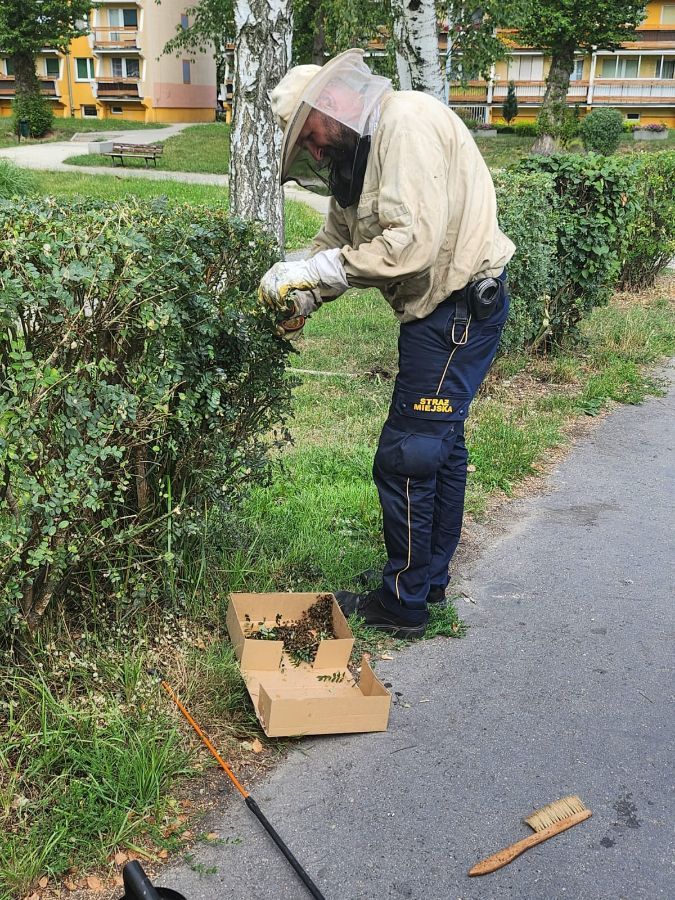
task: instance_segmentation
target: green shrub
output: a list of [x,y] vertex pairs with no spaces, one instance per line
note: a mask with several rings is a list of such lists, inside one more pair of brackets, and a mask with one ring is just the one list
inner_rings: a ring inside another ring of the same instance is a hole
[[533,121],[531,122],[516,122],[511,126],[514,130],[515,134],[522,137],[537,137],[539,133],[537,122]]
[[552,175],[538,173],[508,172],[495,174],[500,226],[516,245],[516,252],[508,266],[508,279],[511,297],[511,309],[501,344],[502,350],[509,351],[535,346],[548,332],[550,298],[556,291],[556,205]]
[[576,338],[578,322],[596,305],[606,303],[616,285],[628,237],[628,230],[635,208],[634,196],[635,167],[617,158],[593,154],[583,156],[572,154],[529,158],[518,164],[521,171],[550,173],[554,179],[558,213],[557,234],[557,262],[558,276],[551,302],[549,333],[549,342],[559,343],[565,338]]
[[675,255],[675,150],[658,153],[639,155],[636,163],[629,156],[626,165],[637,165],[637,175],[634,189],[635,211],[629,230],[629,238],[620,279],[622,289],[635,290],[651,286],[658,274]]
[[455,113],[465,124],[470,130],[474,130],[479,123],[477,119],[471,115],[470,111],[461,107],[452,109]]
[[204,528],[209,505],[231,506],[242,485],[262,475],[271,426],[284,418],[291,388],[284,375],[288,344],[274,335],[274,322],[257,300],[257,281],[276,256],[275,245],[258,226],[234,221],[221,211],[130,200],[111,205],[97,201],[47,201],[0,202],[0,467],[0,619],[25,620],[35,628],[52,600],[84,597],[86,608],[98,602],[143,604],[182,599],[183,580],[190,571],[192,545]]
[[53,113],[48,101],[40,94],[36,95],[18,97],[12,104],[13,118],[12,123],[14,132],[18,134],[21,120],[27,119],[29,123],[30,136],[34,138],[41,138],[51,131],[53,126]]
[[0,198],[7,199],[14,197],[22,197],[36,192],[36,180],[33,174],[30,170],[16,166],[9,160],[0,158]]
[[608,155],[615,153],[619,145],[623,131],[623,116],[618,110],[606,108],[600,108],[594,110],[585,117],[581,124],[581,136],[585,149],[592,152]]

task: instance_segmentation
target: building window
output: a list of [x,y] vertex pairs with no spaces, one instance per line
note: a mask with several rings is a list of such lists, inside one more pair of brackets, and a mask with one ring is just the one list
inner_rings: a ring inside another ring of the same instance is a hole
[[583,76],[584,62],[583,58],[575,59],[574,68],[570,76],[570,81],[579,81],[583,80]]
[[111,61],[112,76],[118,78],[140,78],[140,66],[139,59],[135,58],[113,58]]
[[191,66],[190,61],[184,60],[182,62],[182,70],[183,84],[191,84]]
[[5,68],[5,74],[9,77],[14,77],[15,72],[13,62],[11,59],[7,58],[4,60]]
[[112,115],[122,115],[123,113],[123,107],[121,106],[111,106],[110,111]]
[[81,113],[83,118],[97,118],[97,109],[96,105],[83,105],[81,108]]
[[640,56],[618,56],[612,57],[602,58],[602,78],[616,78],[627,79],[639,77],[640,60]]
[[113,8],[108,10],[108,22],[111,27],[137,28],[138,20],[136,8],[122,9],[117,9]]
[[656,74],[656,78],[663,79],[675,79],[675,58],[669,58],[661,57],[657,64]]
[[78,81],[90,80],[94,80],[94,60],[91,58],[76,58],[75,62],[76,64],[76,77]]
[[184,14],[182,14],[180,23],[183,30],[187,30],[189,27],[188,16]]
[[664,24],[671,25],[675,24],[675,4],[665,4],[662,8],[662,12],[661,23]]
[[640,113],[634,113],[636,112],[630,113],[630,112],[626,114],[626,121],[630,121],[634,122],[636,121],[640,121]]
[[509,60],[508,67],[508,80],[521,81],[543,81],[543,57],[539,56],[514,56]]
[[60,61],[56,58],[45,58],[45,71],[47,76],[51,78],[60,78]]

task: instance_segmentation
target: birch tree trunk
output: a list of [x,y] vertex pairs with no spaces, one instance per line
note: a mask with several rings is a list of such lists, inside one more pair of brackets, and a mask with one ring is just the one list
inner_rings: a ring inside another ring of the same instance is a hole
[[392,0],[391,4],[394,21],[394,34],[397,46],[396,56],[400,88],[404,90],[418,90],[432,95],[443,102],[445,101],[445,89],[442,76],[438,46],[437,18],[434,0]]
[[279,183],[279,161],[282,136],[273,118],[268,93],[284,76],[290,64],[292,29],[291,0],[235,0],[234,7],[236,33],[233,123],[231,132],[230,207],[231,213],[243,219],[260,221],[276,237],[283,254],[284,242],[283,193]]

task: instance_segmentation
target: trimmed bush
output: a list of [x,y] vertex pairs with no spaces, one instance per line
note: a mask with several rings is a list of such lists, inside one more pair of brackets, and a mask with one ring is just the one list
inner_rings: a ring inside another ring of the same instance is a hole
[[275,336],[273,319],[256,298],[259,277],[276,258],[275,244],[258,226],[234,221],[221,211],[130,200],[118,203],[49,200],[0,203],[0,526],[0,624],[24,619],[35,629],[50,603],[73,596],[89,608],[97,604],[181,602],[184,575],[196,537],[205,532],[209,507],[232,505],[244,484],[262,476],[273,423],[282,421],[290,400],[290,385],[284,374],[289,344]]
[[573,154],[528,158],[519,164],[520,171],[549,173],[554,178],[554,189],[557,196],[557,264],[558,274],[551,301],[548,343],[556,343],[577,337],[579,320],[595,306],[606,303],[617,283],[628,238],[628,229],[635,210],[635,167],[617,158],[593,154],[582,156]]
[[27,119],[29,123],[30,137],[35,138],[41,138],[51,131],[53,126],[53,113],[48,101],[41,95],[19,96],[12,104],[13,117],[12,122],[13,129],[18,135],[21,119]]
[[610,155],[616,152],[620,142],[623,131],[623,115],[616,109],[600,108],[594,110],[585,117],[581,124],[581,136],[585,150],[605,155]]
[[557,215],[553,176],[541,173],[503,172],[494,175],[498,203],[500,227],[516,244],[516,252],[508,266],[508,279],[511,297],[511,309],[501,342],[501,350],[506,351],[536,347],[548,333],[551,297],[555,294],[557,273],[556,256],[557,232]]
[[539,128],[537,122],[534,121],[530,122],[516,122],[511,126],[513,129],[513,133],[522,137],[536,137],[539,133]]
[[23,197],[32,194],[36,192],[36,181],[34,175],[30,170],[23,168],[17,166],[7,159],[0,158],[0,198],[7,199],[14,197]]
[[651,286],[659,273],[675,255],[675,150],[658,153],[639,155],[636,162],[631,163],[637,167],[634,191],[636,209],[630,226],[625,257],[620,277],[620,288],[627,290],[637,290]]

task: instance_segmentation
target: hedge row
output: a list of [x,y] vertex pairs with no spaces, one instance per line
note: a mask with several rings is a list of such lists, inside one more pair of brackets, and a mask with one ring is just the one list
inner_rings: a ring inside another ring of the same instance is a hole
[[169,594],[180,600],[182,576],[196,538],[206,527],[205,511],[213,502],[226,503],[264,464],[269,430],[288,411],[290,387],[284,375],[288,345],[274,336],[274,324],[258,303],[256,289],[260,276],[276,258],[275,245],[259,228],[230,219],[224,212],[129,200],[110,206],[97,201],[53,201],[0,201],[0,634],[19,620],[35,628],[52,600],[70,595],[100,604],[163,602]]
[[495,177],[501,226],[517,245],[517,252],[508,269],[513,302],[512,313],[504,335],[504,349],[549,347],[576,338],[581,319],[597,305],[604,305],[617,287],[638,289],[650,286],[661,269],[675,256],[675,152],[606,157],[594,154],[527,158],[514,169],[500,173]]

